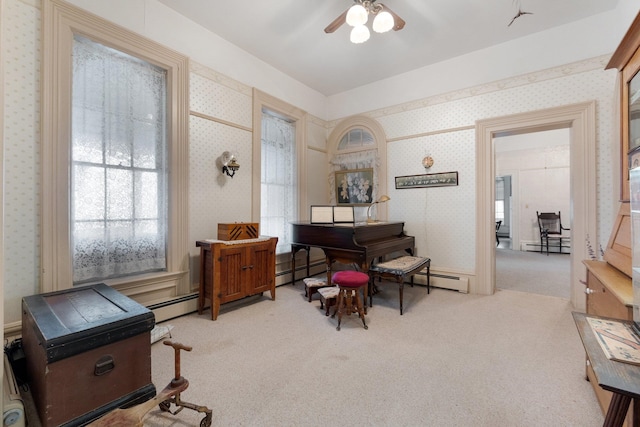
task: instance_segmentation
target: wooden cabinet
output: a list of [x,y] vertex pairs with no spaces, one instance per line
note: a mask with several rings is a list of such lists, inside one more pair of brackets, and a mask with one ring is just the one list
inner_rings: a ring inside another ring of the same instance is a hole
[[197,241],[195,245],[201,248],[200,269],[200,281],[198,307],[198,313],[202,314],[206,300],[210,300],[212,320],[216,320],[218,315],[221,304],[269,291],[271,295],[271,299],[275,301],[275,250],[278,238],[274,237],[231,241],[209,240]]
[[[632,195],[630,189],[630,167],[640,167],[640,73],[640,14],[638,14],[633,23],[609,61],[606,69],[617,68],[619,73],[620,117],[620,155],[621,175],[620,208],[604,256],[605,261],[584,261],[587,271],[587,314],[633,321],[633,309],[632,258],[639,256],[633,253],[632,217],[630,211],[630,200],[640,201],[640,194]],[[610,406],[612,393],[604,390],[598,384],[598,380],[587,359],[587,376],[593,387],[602,409],[606,413]],[[633,420],[634,406],[639,407],[635,402],[626,414],[625,425],[640,425],[640,420]]]
[[[589,314],[626,320],[632,320],[633,314],[633,291],[631,278],[604,261],[583,261],[587,269],[587,287],[585,291],[587,295],[587,314]],[[612,393],[601,388],[588,360],[587,362],[586,375],[594,390],[604,414],[608,409],[611,401]],[[632,425],[632,413],[633,409],[629,409],[625,425]]]

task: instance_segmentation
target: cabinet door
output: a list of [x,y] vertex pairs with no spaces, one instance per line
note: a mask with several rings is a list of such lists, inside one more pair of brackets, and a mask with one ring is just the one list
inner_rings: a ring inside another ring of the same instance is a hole
[[247,285],[251,288],[247,290],[250,295],[272,290],[275,282],[275,253],[271,243],[267,242],[268,243],[253,245],[249,248],[250,252],[248,258],[251,264],[250,273],[252,277],[248,280]]
[[587,295],[587,313],[605,317],[610,317],[627,320],[631,320],[632,313],[630,308],[616,298],[614,294],[599,280],[589,271],[587,280],[588,288],[593,292]]
[[220,294],[218,295],[221,303],[232,301],[244,297],[243,284],[244,272],[243,267],[245,263],[245,248],[239,245],[235,246],[226,247],[220,251],[220,262],[218,263],[220,275]]

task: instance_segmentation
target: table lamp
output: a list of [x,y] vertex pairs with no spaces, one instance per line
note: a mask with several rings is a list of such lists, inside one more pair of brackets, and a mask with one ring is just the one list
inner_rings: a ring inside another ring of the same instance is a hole
[[372,219],[371,216],[371,209],[375,204],[382,203],[386,202],[390,200],[390,197],[386,195],[382,195],[379,199],[369,205],[367,212],[367,223],[373,223],[378,221]]

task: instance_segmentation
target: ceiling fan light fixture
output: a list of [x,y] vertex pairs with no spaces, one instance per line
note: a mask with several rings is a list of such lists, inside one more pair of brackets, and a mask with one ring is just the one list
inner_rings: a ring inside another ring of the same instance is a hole
[[380,11],[375,17],[372,26],[373,30],[379,33],[383,33],[391,30],[394,26],[394,21],[393,17],[389,12],[385,11]]
[[366,24],[368,17],[368,11],[360,4],[356,4],[349,8],[346,18],[346,23],[351,26],[354,27]]
[[353,43],[358,44],[362,43],[366,41],[370,38],[370,32],[368,28],[364,25],[359,25],[354,27],[351,31],[350,36],[350,41]]

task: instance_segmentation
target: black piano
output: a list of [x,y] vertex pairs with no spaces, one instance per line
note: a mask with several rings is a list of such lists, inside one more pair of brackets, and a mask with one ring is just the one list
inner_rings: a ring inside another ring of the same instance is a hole
[[331,283],[331,265],[336,261],[344,263],[357,263],[363,271],[367,272],[374,259],[395,252],[404,251],[413,256],[415,237],[404,234],[404,222],[347,223],[343,224],[318,224],[307,222],[295,222],[291,224],[293,228],[292,249],[292,277],[295,277],[295,255],[300,249],[305,249],[307,253],[307,276],[309,276],[309,253],[310,247],[317,247],[322,249],[326,255],[327,271],[327,283]]

